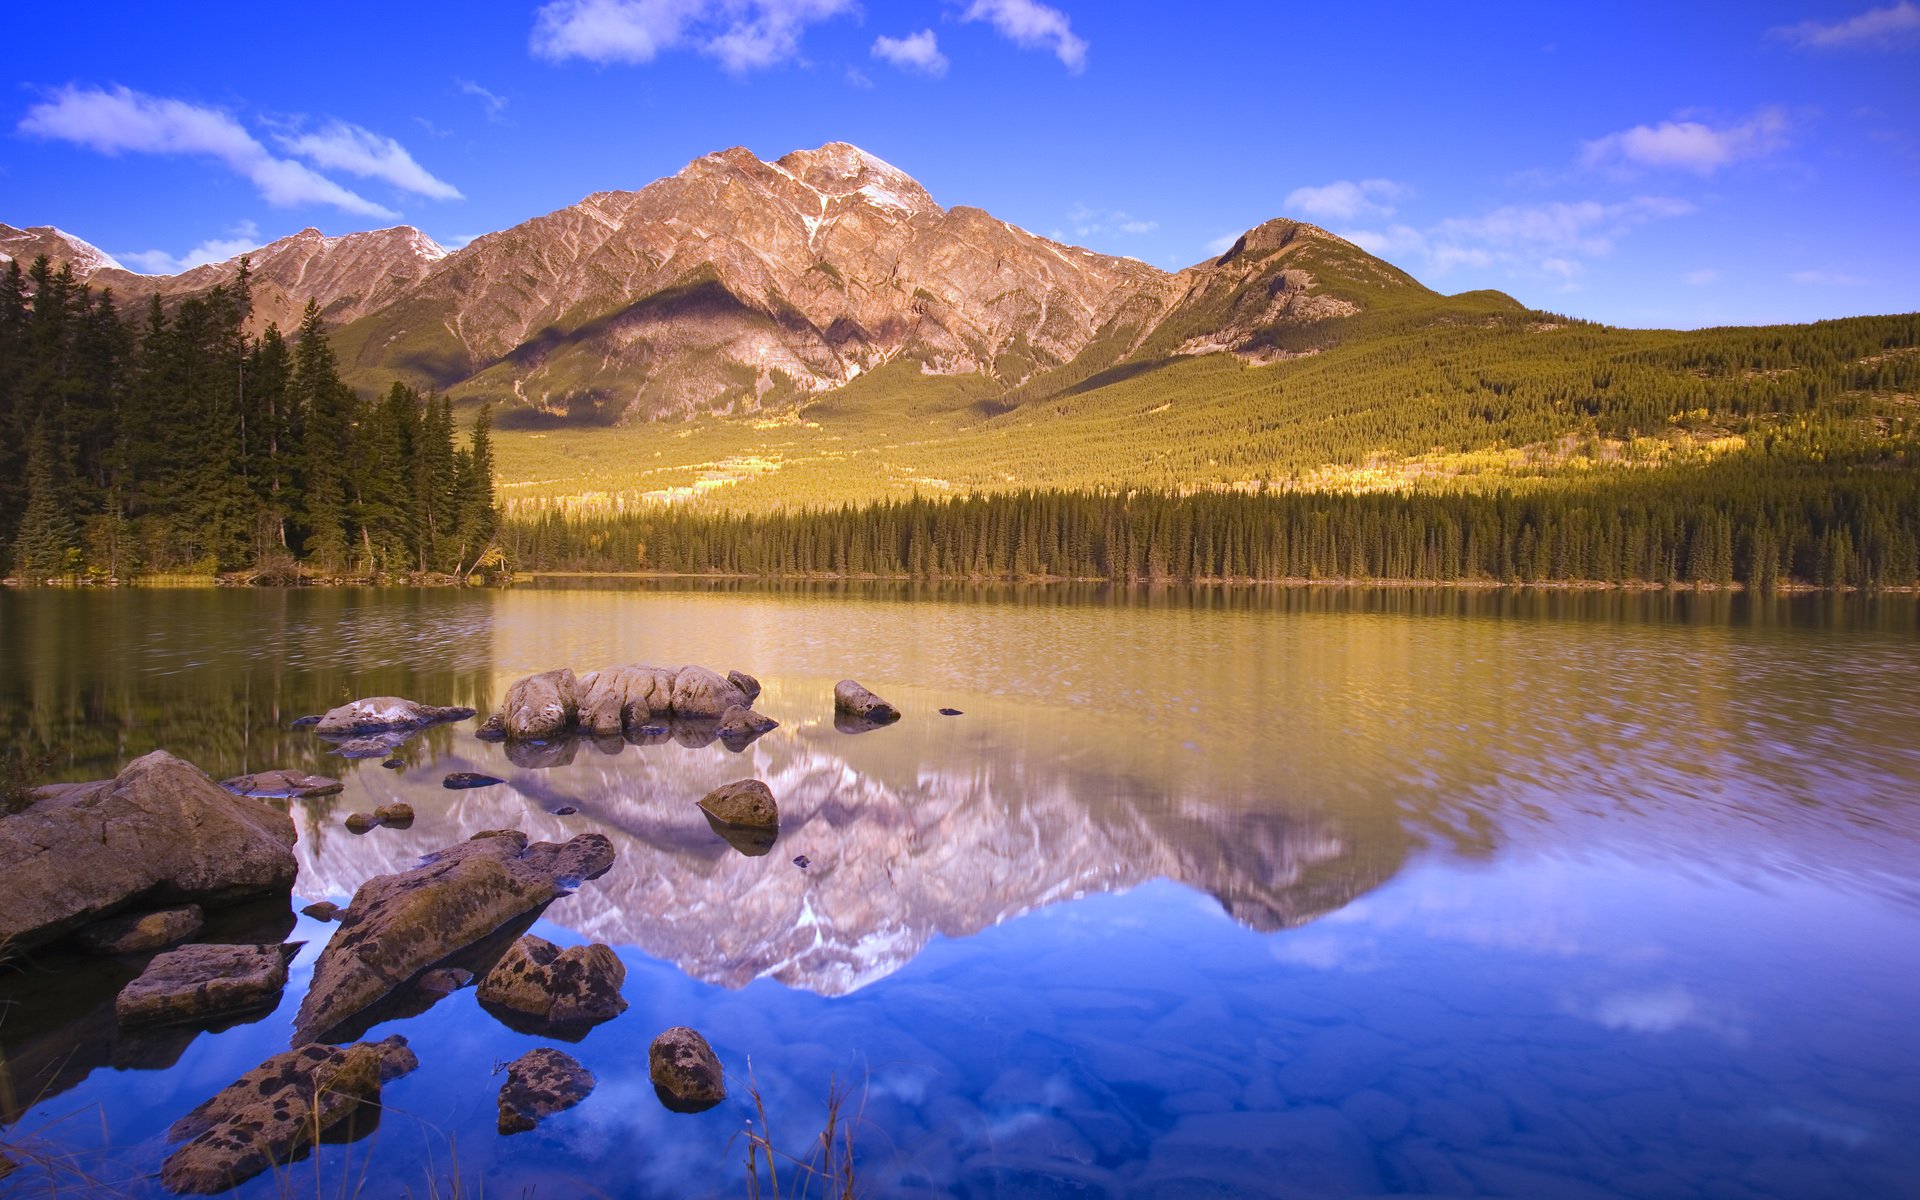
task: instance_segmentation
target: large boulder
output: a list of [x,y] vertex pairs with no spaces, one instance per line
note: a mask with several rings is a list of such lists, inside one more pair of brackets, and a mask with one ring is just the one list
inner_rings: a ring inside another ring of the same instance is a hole
[[182,941],[196,933],[204,923],[204,912],[199,906],[191,904],[154,911],[124,913],[84,928],[76,936],[76,940],[88,949],[99,953],[122,954],[143,953]]
[[271,1008],[277,1004],[288,979],[288,964],[302,943],[274,945],[193,944],[157,955],[142,973],[120,992],[115,1003],[116,1018],[123,1027],[200,1023]]
[[558,669],[523,678],[512,685],[498,710],[482,725],[480,736],[518,742],[585,734],[602,737],[632,734],[659,719],[714,722],[736,706],[748,709],[759,692],[758,680],[737,671],[725,676],[701,666],[670,668],[635,665],[605,668],[575,677],[569,669]]
[[578,706],[578,683],[571,670],[563,668],[523,678],[510,687],[499,709],[481,726],[480,735],[520,740],[552,737],[572,732],[576,725]]
[[114,779],[45,790],[26,810],[0,818],[0,942],[27,950],[138,902],[149,905],[188,902],[219,904],[257,895],[289,895],[298,869],[291,849],[297,836],[291,817],[257,801],[231,795],[193,765],[160,750],[131,762]]
[[472,708],[430,706],[399,697],[383,696],[356,700],[328,711],[313,728],[322,737],[346,737],[417,729],[433,724],[470,718],[476,714]]
[[649,1050],[649,1077],[664,1105],[677,1112],[697,1112],[714,1106],[726,1098],[723,1070],[717,1056],[702,1035],[689,1027],[674,1027],[660,1034],[651,1044]]
[[895,707],[855,681],[849,679],[838,682],[834,688],[835,712],[876,724],[883,724],[898,720],[901,714]]
[[532,1130],[546,1117],[577,1105],[594,1091],[595,1079],[579,1062],[559,1050],[543,1047],[528,1052],[508,1065],[508,1081],[501,1089],[498,1102],[497,1132],[505,1135]]
[[628,1005],[620,993],[627,972],[612,948],[600,943],[563,949],[532,934],[518,939],[481,981],[477,994],[480,1002],[544,1026],[583,1026],[608,1021],[626,1010]]
[[268,1059],[176,1122],[168,1134],[168,1142],[185,1142],[166,1159],[160,1175],[165,1186],[177,1194],[213,1194],[229,1190],[267,1170],[294,1162],[310,1151],[316,1136],[325,1141],[347,1140],[366,1131],[352,1129],[356,1115],[371,1128],[384,1083],[414,1070],[419,1062],[402,1037],[395,1036],[378,1043],[360,1043],[342,1048],[312,1043]]
[[310,986],[296,1019],[295,1045],[324,1038],[335,1027],[427,969],[498,930],[513,919],[539,909],[585,880],[604,874],[614,859],[613,846],[603,834],[582,834],[564,843],[530,843],[519,831],[489,831],[434,855],[413,870],[370,878],[354,894],[339,927],[316,961]]
[[599,736],[619,736],[629,728],[645,724],[655,714],[667,715],[671,712],[675,671],[647,666],[610,667],[581,676],[577,723],[579,731]]

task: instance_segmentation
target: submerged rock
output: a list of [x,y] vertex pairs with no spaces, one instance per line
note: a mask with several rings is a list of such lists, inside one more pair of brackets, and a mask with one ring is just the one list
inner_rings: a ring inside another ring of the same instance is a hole
[[238,776],[220,782],[220,786],[233,794],[246,797],[300,799],[322,796],[340,792],[344,786],[340,780],[324,776],[309,774],[289,769],[277,769]]
[[345,910],[338,905],[328,901],[322,901],[307,905],[300,911],[305,915],[324,922],[331,922],[339,919]]
[[320,714],[302,716],[290,722],[290,728],[309,728],[319,725],[323,718]]
[[609,1020],[625,1011],[629,1005],[620,994],[626,974],[624,965],[610,947],[600,943],[563,949],[541,938],[529,934],[518,939],[479,984],[478,1000],[489,1007],[505,1009],[538,1022],[558,1026],[595,1024]]
[[952,717],[964,715],[963,711],[956,708],[947,707],[943,707],[938,710],[939,715]]
[[573,1107],[590,1095],[595,1086],[594,1076],[570,1056],[558,1050],[543,1047],[528,1052],[508,1065],[508,1081],[500,1090],[497,1128],[502,1135],[532,1130],[546,1117]]
[[421,975],[415,984],[418,988],[429,993],[441,995],[450,994],[473,983],[475,977],[473,972],[460,967],[446,967],[428,971]]
[[444,777],[442,787],[451,790],[461,790],[493,786],[503,783],[504,780],[488,775],[470,772],[453,772]]
[[124,954],[151,951],[183,940],[197,932],[204,923],[204,912],[199,906],[192,904],[150,912],[123,914],[89,926],[79,932],[76,939],[88,949],[101,953]]
[[560,816],[568,816],[577,814],[578,810],[575,806],[569,805],[563,805],[551,810],[551,815]]
[[842,714],[876,725],[887,724],[900,719],[900,713],[895,707],[850,678],[836,684],[834,692],[835,709],[837,714]]
[[376,807],[373,815],[376,821],[384,825],[395,828],[409,828],[415,819],[415,810],[408,804],[401,801]]
[[340,738],[327,738],[333,745],[333,754],[352,760],[383,758],[390,755],[417,735],[418,730],[403,730]]
[[482,939],[516,917],[539,909],[585,880],[604,874],[614,860],[613,846],[603,834],[582,834],[564,843],[529,843],[519,831],[489,831],[442,851],[412,870],[370,878],[355,892],[341,926],[320,955],[296,1021],[295,1044],[323,1038],[329,1031],[427,968]]
[[603,737],[634,733],[657,718],[717,721],[732,707],[750,708],[759,691],[758,681],[738,671],[725,676],[702,666],[671,668],[635,665],[606,668],[577,676],[565,667],[526,677],[513,684],[499,708],[483,723],[480,736],[517,742],[557,738],[573,732]]
[[191,945],[157,955],[142,974],[124,987],[114,1002],[118,1022],[125,1027],[195,1023],[273,1007],[277,1003],[288,979],[288,964],[302,943],[275,945]]
[[353,736],[418,729],[429,725],[469,718],[476,714],[472,708],[431,706],[394,696],[383,696],[356,700],[328,711],[313,727],[322,736]]
[[385,769],[392,770],[403,770],[406,764],[404,760],[396,756],[383,760],[380,765]]
[[26,950],[107,916],[134,902],[219,904],[259,895],[289,895],[297,872],[294,825],[289,815],[223,790],[196,766],[157,750],[130,763],[114,779],[44,790],[29,808],[0,821],[0,942]]
[[651,1044],[649,1050],[649,1076],[663,1104],[675,1112],[699,1112],[710,1108],[726,1098],[722,1066],[710,1045],[699,1033],[689,1027],[673,1027],[662,1033]]
[[419,1062],[403,1038],[396,1035],[381,1042],[339,1047],[309,1044],[266,1060],[175,1123],[168,1133],[168,1142],[185,1142],[164,1161],[161,1182],[175,1194],[212,1194],[226,1191],[272,1168],[295,1162],[311,1150],[316,1134],[324,1141],[343,1141],[366,1135],[377,1121],[382,1085],[415,1069]]

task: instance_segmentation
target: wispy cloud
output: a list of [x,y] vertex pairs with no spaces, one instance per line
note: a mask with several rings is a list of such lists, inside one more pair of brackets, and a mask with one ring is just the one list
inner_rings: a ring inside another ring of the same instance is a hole
[[1513,276],[1548,280],[1576,289],[1590,261],[1610,255],[1620,240],[1633,230],[1656,221],[1678,217],[1696,211],[1691,202],[1666,196],[1638,196],[1619,202],[1581,201],[1503,206],[1477,216],[1451,217],[1421,229],[1408,224],[1338,231],[1340,235],[1381,257],[1403,260],[1411,255],[1423,259],[1428,270],[1440,276],[1458,268],[1501,269]]
[[577,58],[598,63],[645,64],[667,51],[689,48],[714,58],[729,72],[740,73],[769,67],[799,57],[801,36],[809,25],[855,11],[854,0],[551,0],[537,11],[530,47],[535,55],[556,62]]
[[1804,286],[1827,287],[1851,287],[1864,285],[1871,281],[1861,276],[1845,272],[1826,270],[1802,270],[1790,273],[1787,277],[1793,283]]
[[1077,74],[1085,69],[1089,47],[1086,41],[1073,33],[1070,20],[1061,10],[1030,0],[973,0],[961,15],[962,22],[987,21],[1002,35],[1023,48],[1049,50],[1070,71]]
[[175,99],[144,94],[124,87],[96,88],[69,86],[31,107],[17,128],[22,134],[73,143],[110,155],[134,153],[212,158],[253,183],[265,200],[278,208],[320,203],[361,215],[390,219],[399,214],[344,187],[299,162],[276,157],[237,120],[224,111]]
[[1346,221],[1390,217],[1397,211],[1393,202],[1410,193],[1411,189],[1405,185],[1388,179],[1375,178],[1355,181],[1341,179],[1325,185],[1296,188],[1285,199],[1285,211],[1330,220]]
[[455,79],[455,85],[461,94],[477,98],[481,103],[488,121],[506,124],[505,113],[510,103],[507,97],[497,94],[474,81],[466,79]]
[[342,170],[360,177],[381,179],[405,191],[435,199],[448,200],[464,198],[455,187],[425,171],[399,142],[356,125],[334,120],[316,131],[274,136],[282,149],[323,169]]
[[1761,157],[1783,146],[1789,123],[1784,110],[1770,106],[1739,123],[1716,127],[1697,120],[1673,120],[1654,125],[1640,125],[1589,141],[1583,144],[1580,161],[1587,168],[1612,170],[1661,169],[1681,170],[1707,176],[1737,161]]
[[260,247],[258,226],[252,221],[243,221],[229,231],[230,237],[209,239],[178,256],[159,249],[116,254],[118,259],[140,273],[152,275],[172,275],[206,264],[223,262]]
[[1067,215],[1074,236],[1084,238],[1110,233],[1142,235],[1156,231],[1159,222],[1136,217],[1122,210],[1095,209],[1083,203],[1076,203]]
[[903,69],[940,77],[947,73],[950,61],[938,50],[936,35],[930,28],[901,38],[882,35],[877,38],[872,47],[871,54]]
[[1886,7],[1872,9],[1840,21],[1828,22],[1812,20],[1772,29],[1769,33],[1776,38],[1807,49],[1890,49],[1920,44],[1920,5],[1906,0]]

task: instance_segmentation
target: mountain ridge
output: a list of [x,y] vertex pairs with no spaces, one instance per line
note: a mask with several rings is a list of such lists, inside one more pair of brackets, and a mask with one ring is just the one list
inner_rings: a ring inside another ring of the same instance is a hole
[[[350,382],[377,389],[396,378],[535,418],[603,425],[698,413],[747,414],[826,394],[899,359],[925,374],[978,376],[1008,395],[1041,381],[1085,378],[1134,360],[1228,353],[1255,364],[1314,353],[1370,312],[1441,309],[1449,299],[1323,228],[1279,217],[1248,230],[1226,253],[1175,272],[1043,238],[973,206],[943,207],[908,173],[850,144],[835,142],[765,161],[741,146],[713,152],[636,191],[608,190],[447,251],[409,225],[329,238],[310,228],[250,252],[256,327],[293,328],[309,297],[321,307]],[[17,258],[42,253],[74,263],[80,281],[111,288],[121,303],[183,300],[237,276],[240,257],[169,276],[141,276],[59,229],[0,226],[0,251]],[[1495,293],[1472,306],[1524,312],[1518,303]]]

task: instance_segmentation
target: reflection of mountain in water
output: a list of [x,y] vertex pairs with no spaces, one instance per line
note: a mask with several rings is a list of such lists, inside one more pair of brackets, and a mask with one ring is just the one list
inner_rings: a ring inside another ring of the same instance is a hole
[[[1212,894],[1235,920],[1265,931],[1295,925],[1343,905],[1393,874],[1405,851],[1398,835],[1376,831],[1369,843],[1335,818],[1272,807],[1250,810],[1183,796],[1148,808],[1109,778],[1080,777],[1067,765],[986,754],[956,769],[919,762],[903,773],[859,770],[848,758],[865,748],[818,726],[756,744],[741,756],[671,745],[602,750],[581,742],[572,761],[549,770],[513,772],[494,759],[481,766],[511,776],[511,785],[440,799],[428,795],[430,783],[361,773],[374,803],[404,798],[423,811],[415,828],[354,837],[338,829],[339,802],[300,809],[303,894],[345,896],[362,880],[484,828],[517,827],[555,841],[591,827],[612,836],[620,855],[612,872],[549,910],[548,918],[593,939],[637,946],[703,980],[737,988],[762,976],[824,994],[848,993],[903,966],[936,934],[960,938],[1043,905],[1165,877]],[[782,833],[772,855],[747,858],[716,836],[694,802],[715,785],[751,775],[768,782],[780,804]],[[549,816],[562,803],[579,807],[577,817]],[[433,775],[464,767],[456,760],[441,760]]]

